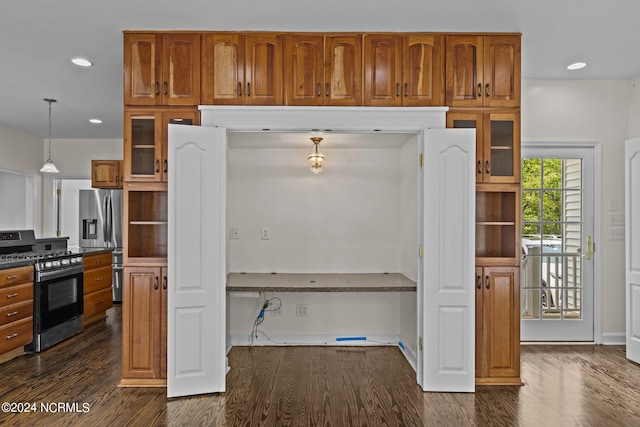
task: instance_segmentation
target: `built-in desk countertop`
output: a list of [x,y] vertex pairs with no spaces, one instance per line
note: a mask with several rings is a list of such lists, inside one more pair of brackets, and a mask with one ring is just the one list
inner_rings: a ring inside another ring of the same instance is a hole
[[232,292],[416,292],[416,283],[399,273],[267,273],[230,273],[227,277],[227,291]]

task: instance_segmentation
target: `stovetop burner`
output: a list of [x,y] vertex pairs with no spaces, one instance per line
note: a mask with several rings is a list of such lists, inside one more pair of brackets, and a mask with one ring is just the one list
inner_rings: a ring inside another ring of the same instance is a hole
[[33,260],[39,260],[45,258],[52,258],[59,257],[67,255],[72,255],[72,252],[65,249],[56,249],[58,250],[38,251],[18,252],[14,253],[4,254],[0,255],[0,261],[10,261]]

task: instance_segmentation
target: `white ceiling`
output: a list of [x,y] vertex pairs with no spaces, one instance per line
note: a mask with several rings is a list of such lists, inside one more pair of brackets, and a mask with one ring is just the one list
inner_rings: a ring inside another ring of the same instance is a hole
[[[41,99],[46,97],[58,99],[53,108],[53,138],[122,138],[123,103],[122,62],[122,30],[243,30],[286,31],[383,31],[522,32],[522,78],[559,79],[627,79],[640,75],[640,35],[636,26],[640,13],[640,0],[448,0],[330,0],[316,1],[292,0],[183,0],[179,2],[167,0],[104,0],[100,2],[84,0],[22,0],[3,3],[0,20],[0,124],[42,137],[46,137],[48,105]],[[94,61],[95,67],[84,69],[71,65],[70,57],[82,56]],[[590,64],[586,69],[570,72],[564,67],[578,59]],[[103,119],[103,125],[93,125],[87,121],[93,117]]]

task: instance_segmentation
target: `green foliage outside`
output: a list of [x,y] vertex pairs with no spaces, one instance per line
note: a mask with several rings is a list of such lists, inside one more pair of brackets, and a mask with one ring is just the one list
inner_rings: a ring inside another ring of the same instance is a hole
[[[547,234],[562,235],[560,220],[562,222],[562,194],[559,190],[562,186],[562,159],[547,159],[533,158],[522,160],[522,208],[523,234]],[[541,221],[543,230],[538,229]]]

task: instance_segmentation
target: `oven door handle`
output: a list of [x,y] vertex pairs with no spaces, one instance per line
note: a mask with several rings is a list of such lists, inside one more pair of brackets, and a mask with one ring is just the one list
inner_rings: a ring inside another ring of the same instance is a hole
[[79,265],[74,267],[65,268],[61,270],[46,271],[42,272],[37,272],[36,277],[36,282],[42,282],[51,280],[75,275],[83,273],[84,269],[83,265]]

